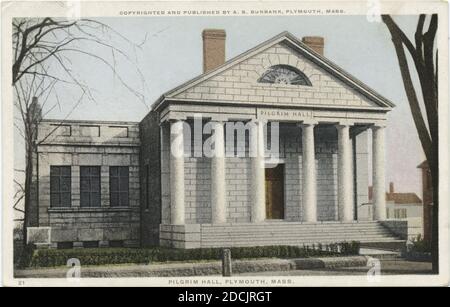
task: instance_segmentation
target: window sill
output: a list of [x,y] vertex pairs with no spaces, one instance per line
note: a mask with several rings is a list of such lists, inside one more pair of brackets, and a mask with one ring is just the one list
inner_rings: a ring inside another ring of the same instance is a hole
[[74,207],[66,208],[60,207],[62,208],[49,208],[48,211],[50,213],[67,213],[88,212],[126,212],[131,211],[134,209],[131,207],[97,207],[93,208],[85,207],[86,208],[80,207]]

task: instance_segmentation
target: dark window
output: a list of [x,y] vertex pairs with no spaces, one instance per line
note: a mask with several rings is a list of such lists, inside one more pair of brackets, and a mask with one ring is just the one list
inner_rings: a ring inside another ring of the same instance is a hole
[[110,203],[111,207],[124,207],[129,205],[129,166],[110,166]]
[[51,207],[71,207],[71,166],[50,166],[50,203]]
[[80,207],[100,207],[101,202],[100,175],[100,166],[80,166]]

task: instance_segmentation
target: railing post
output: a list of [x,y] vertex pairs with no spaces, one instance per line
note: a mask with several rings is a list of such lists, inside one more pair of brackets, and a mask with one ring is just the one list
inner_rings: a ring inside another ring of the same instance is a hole
[[231,250],[229,249],[223,249],[222,258],[222,275],[225,277],[230,277],[232,274],[231,252]]

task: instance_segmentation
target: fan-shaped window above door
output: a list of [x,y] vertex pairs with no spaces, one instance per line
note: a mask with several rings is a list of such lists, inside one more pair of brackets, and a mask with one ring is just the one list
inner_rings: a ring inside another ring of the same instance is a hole
[[270,67],[258,80],[259,83],[284,84],[297,85],[312,86],[310,81],[303,72],[294,67],[287,65],[276,65]]

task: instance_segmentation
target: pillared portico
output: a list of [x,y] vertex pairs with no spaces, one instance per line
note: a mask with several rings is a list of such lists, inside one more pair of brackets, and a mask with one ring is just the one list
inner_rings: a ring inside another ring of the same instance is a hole
[[[309,227],[307,233],[325,223],[342,224],[346,232],[352,223],[361,222],[359,213],[368,203],[369,176],[372,176],[374,196],[372,209],[373,221],[385,220],[384,133],[387,113],[394,105],[324,57],[324,39],[310,36],[300,41],[289,33],[285,32],[224,63],[225,32],[221,30],[205,30],[202,36],[204,43],[204,73],[163,95],[154,105],[161,131],[161,159],[171,167],[162,171],[162,185],[160,241],[162,245],[185,247],[216,246],[214,244],[251,245],[252,235],[263,244],[300,243],[308,239],[299,237],[302,233],[284,234],[283,227]],[[372,174],[368,173],[370,136],[372,139]],[[183,155],[174,157],[172,147],[183,148]],[[212,154],[193,155],[206,149],[210,146]],[[354,239],[357,231],[341,238]],[[318,236],[318,240],[332,240]]]

